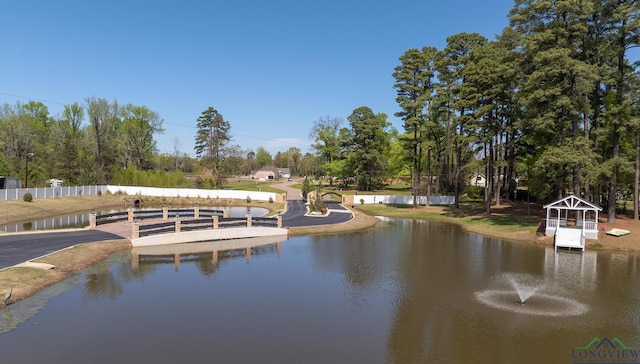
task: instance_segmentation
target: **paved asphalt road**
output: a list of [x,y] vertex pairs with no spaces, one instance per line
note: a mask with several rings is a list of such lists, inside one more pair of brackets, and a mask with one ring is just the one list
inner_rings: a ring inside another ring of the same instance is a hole
[[324,199],[325,204],[330,212],[327,216],[306,216],[307,209],[302,199],[300,190],[295,188],[289,187],[296,182],[289,181],[272,185],[272,187],[286,191],[287,197],[287,210],[282,216],[282,227],[289,227],[316,226],[321,225],[342,223],[351,220],[353,216],[351,212],[336,201],[329,199]]
[[[80,229],[69,231],[8,234],[0,234],[0,269],[8,267],[78,244],[96,241],[119,239],[124,237],[110,233],[96,230]],[[324,201],[330,212],[327,216],[304,216],[307,210],[303,201],[299,199],[292,199],[287,201],[287,210],[282,216],[282,227],[314,226],[347,222],[352,218],[351,212],[335,201]]]
[[67,231],[53,232],[25,233],[0,235],[0,269],[15,265],[71,246],[83,243],[97,241],[117,239],[123,239],[120,236],[105,232],[94,230],[76,230],[72,231],[66,230]]
[[329,216],[306,216],[305,214],[307,211],[305,204],[302,200],[289,200],[287,203],[287,211],[282,216],[282,227],[289,227],[314,226],[341,223],[349,221],[352,217],[351,212],[338,203],[331,201],[325,201],[325,205],[330,211]]

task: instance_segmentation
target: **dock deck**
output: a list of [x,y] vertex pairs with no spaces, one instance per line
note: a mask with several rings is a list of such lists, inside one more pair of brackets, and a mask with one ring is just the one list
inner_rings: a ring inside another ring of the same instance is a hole
[[554,241],[555,249],[561,248],[574,249],[581,249],[583,252],[585,249],[585,238],[582,229],[578,228],[562,228],[558,227],[556,231]]

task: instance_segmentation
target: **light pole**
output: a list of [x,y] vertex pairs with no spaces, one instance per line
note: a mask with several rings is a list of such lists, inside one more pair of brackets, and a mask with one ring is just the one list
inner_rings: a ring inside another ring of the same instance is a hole
[[33,153],[27,153],[25,159],[25,189],[29,188],[28,187],[28,166],[29,158],[33,156]]

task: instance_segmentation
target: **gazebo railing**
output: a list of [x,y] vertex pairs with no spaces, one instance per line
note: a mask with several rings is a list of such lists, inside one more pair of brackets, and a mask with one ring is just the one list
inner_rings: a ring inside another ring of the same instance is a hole
[[597,221],[593,220],[586,220],[582,222],[582,223],[585,230],[598,230],[598,225]]
[[[576,222],[576,227],[584,227],[584,230],[593,230],[598,231],[598,225],[597,221],[593,220],[581,220]],[[546,222],[546,227],[556,229],[554,228],[558,227],[558,223],[560,223],[560,227],[567,227],[567,219],[556,220],[558,219],[551,219]]]
[[566,218],[562,218],[560,219],[551,219],[547,220],[546,225],[549,228],[554,228],[558,227],[558,222],[561,228],[567,226],[567,220]]

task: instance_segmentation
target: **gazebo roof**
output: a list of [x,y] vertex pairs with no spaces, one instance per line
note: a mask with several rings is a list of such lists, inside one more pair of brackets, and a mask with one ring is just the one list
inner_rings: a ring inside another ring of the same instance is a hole
[[543,206],[544,209],[550,209],[550,208],[562,210],[593,210],[602,211],[602,208],[595,205],[585,200],[573,195],[570,195],[562,199],[547,205]]

